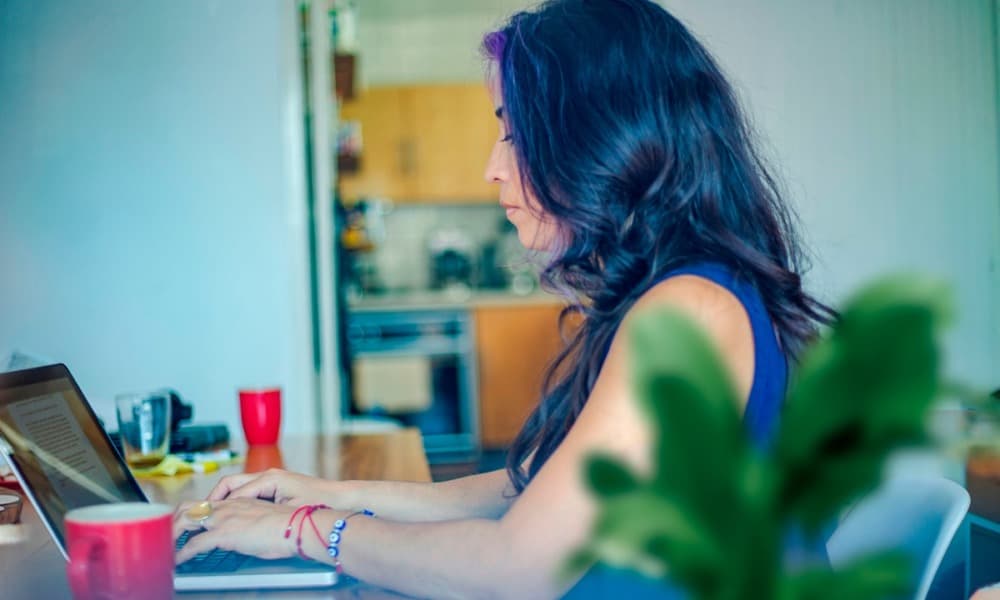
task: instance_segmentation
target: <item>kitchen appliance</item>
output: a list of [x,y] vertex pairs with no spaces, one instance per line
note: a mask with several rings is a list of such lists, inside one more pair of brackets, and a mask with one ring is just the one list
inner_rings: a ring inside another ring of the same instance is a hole
[[385,216],[391,212],[391,202],[375,199],[364,199],[347,207],[337,200],[335,207],[339,218],[335,221],[337,234],[344,259],[343,265],[345,278],[344,282],[349,288],[351,295],[357,296],[381,292],[384,287],[376,265],[375,250],[386,239]]
[[349,315],[347,328],[348,346],[351,358],[352,388],[345,410],[345,416],[390,417],[403,425],[420,428],[429,460],[433,463],[470,460],[479,450],[478,410],[473,331],[471,319],[467,311],[459,309],[425,310],[359,311]]
[[470,237],[462,231],[455,229],[442,229],[432,233],[428,240],[428,252],[430,263],[430,288],[435,289],[442,289],[457,286],[471,287],[474,279],[474,257],[476,253],[476,248]]

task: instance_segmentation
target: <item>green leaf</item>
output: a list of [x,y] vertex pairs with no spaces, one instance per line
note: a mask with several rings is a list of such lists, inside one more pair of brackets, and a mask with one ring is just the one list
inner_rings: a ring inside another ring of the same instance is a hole
[[919,279],[893,279],[890,286],[882,282],[863,291],[847,308],[829,336],[821,340],[804,357],[790,392],[774,455],[784,479],[782,486],[783,509],[800,516],[808,532],[815,532],[843,506],[877,483],[882,464],[889,452],[903,444],[921,442],[925,437],[925,414],[939,391],[937,331],[948,315],[942,286]]
[[854,600],[880,600],[911,595],[913,591],[912,562],[906,555],[899,553],[884,553],[876,555],[869,556],[834,571],[829,568],[820,568],[808,570],[787,577],[782,598],[808,600],[840,600],[847,598]]
[[719,547],[701,522],[698,514],[656,491],[641,491],[607,500],[596,523],[588,550],[598,555],[602,561],[612,565],[629,567],[647,573],[649,564],[667,564],[682,579],[690,580],[710,576],[727,563],[724,548]]
[[609,498],[636,490],[639,485],[638,480],[622,462],[610,456],[603,454],[595,454],[588,457],[585,464],[586,474],[586,479],[592,491],[600,497]]
[[[607,539],[633,540],[644,546],[650,539],[661,536],[671,539],[671,550],[682,545],[693,556],[706,560],[719,560],[722,556],[720,549],[713,544],[701,525],[697,514],[693,514],[682,505],[663,495],[649,491],[640,491],[607,500],[595,527],[595,537]],[[668,555],[663,558],[676,558]]]
[[589,545],[587,545],[574,551],[564,562],[560,570],[559,577],[563,580],[568,580],[580,575],[598,561],[600,557]]
[[880,311],[889,306],[907,306],[923,308],[935,315],[941,326],[949,324],[954,318],[954,306],[948,284],[940,279],[914,274],[895,274],[881,278],[870,284],[863,287],[846,302],[841,313],[841,322],[837,327],[842,330],[855,324],[866,327],[881,320]]
[[708,339],[687,316],[673,309],[662,309],[638,314],[631,324],[630,334],[634,389],[641,405],[653,421],[655,470],[654,484],[685,505],[702,510],[704,522],[713,524],[716,532],[732,531],[733,519],[738,519],[742,511],[733,507],[735,486],[748,448],[729,376]]
[[[777,436],[769,454],[761,454],[748,443],[729,376],[707,337],[683,314],[669,309],[642,312],[630,322],[629,345],[634,391],[653,428],[653,476],[641,479],[617,459],[603,454],[589,457],[584,477],[600,502],[590,541],[567,561],[564,572],[577,573],[598,561],[684,584],[696,599],[779,598],[783,600],[837,598],[879,599],[906,591],[912,580],[904,556],[887,554],[869,557],[836,572],[821,567],[794,574],[783,573],[783,540],[789,523],[802,525],[806,534],[815,534],[849,502],[878,482],[887,455],[902,445],[925,440],[924,415],[942,389],[936,333],[951,314],[948,293],[939,282],[913,277],[895,277],[867,287],[850,301],[830,333],[805,351],[792,382]],[[962,391],[949,381],[948,389]]]

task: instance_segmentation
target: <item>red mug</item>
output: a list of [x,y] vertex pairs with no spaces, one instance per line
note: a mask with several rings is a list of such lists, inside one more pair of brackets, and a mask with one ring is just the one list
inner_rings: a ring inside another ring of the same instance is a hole
[[174,546],[172,532],[172,508],[166,505],[133,502],[96,505],[69,511],[65,518],[66,539],[69,558],[67,573],[74,600],[93,600],[111,598],[118,600],[168,600],[173,598]]
[[281,420],[281,388],[264,388],[260,389],[239,389],[240,412],[242,425],[248,445],[273,445],[277,442]]

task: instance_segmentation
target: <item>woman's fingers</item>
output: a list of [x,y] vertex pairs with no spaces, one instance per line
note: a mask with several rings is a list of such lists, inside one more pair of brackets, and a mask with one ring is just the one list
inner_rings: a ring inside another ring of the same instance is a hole
[[174,525],[175,536],[179,536],[185,530],[196,529],[203,524],[206,530],[190,537],[187,543],[175,556],[175,562],[180,563],[186,561],[198,554],[210,551],[215,548],[234,550],[263,558],[280,558],[294,555],[293,541],[282,536],[285,526],[293,512],[292,508],[257,500],[237,499],[214,502],[210,514],[201,522],[185,517],[180,507]]
[[173,530],[173,536],[175,540],[185,531],[203,529],[202,524],[196,519],[191,516],[190,510],[203,504],[203,502],[186,502],[179,505],[174,512],[172,528]]
[[173,527],[173,538],[175,541],[186,531],[198,531],[204,528],[200,524],[187,518],[183,518],[174,520]]
[[238,486],[230,490],[227,498],[232,499],[240,498],[269,500],[276,503],[288,503],[293,506],[302,503],[300,497],[302,490],[302,476],[282,470],[271,469],[252,479],[244,481]]
[[216,548],[229,549],[223,544],[226,540],[226,535],[224,531],[213,530],[209,529],[197,535],[190,537],[188,541],[183,548],[176,552],[175,557],[175,564],[180,564],[187,561],[199,554],[208,552]]
[[223,500],[229,496],[233,489],[241,487],[248,482],[260,477],[259,473],[242,474],[231,475],[222,477],[206,498],[211,501]]
[[279,479],[269,473],[265,473],[230,490],[228,498],[233,499],[239,498],[272,500],[277,502],[281,491]]
[[194,506],[195,502],[185,502],[178,505],[173,514],[173,522],[175,533],[177,530],[178,523],[188,520],[187,513],[188,509]]

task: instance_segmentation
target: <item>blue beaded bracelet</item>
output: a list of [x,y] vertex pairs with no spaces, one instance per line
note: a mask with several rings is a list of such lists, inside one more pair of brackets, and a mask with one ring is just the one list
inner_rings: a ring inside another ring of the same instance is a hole
[[375,517],[375,513],[367,509],[362,509],[337,520],[334,524],[328,538],[327,552],[330,557],[334,558],[334,563],[338,572],[342,571],[339,557],[340,553],[339,544],[342,538],[342,534],[347,525],[347,521],[352,517],[359,515],[371,517]]

